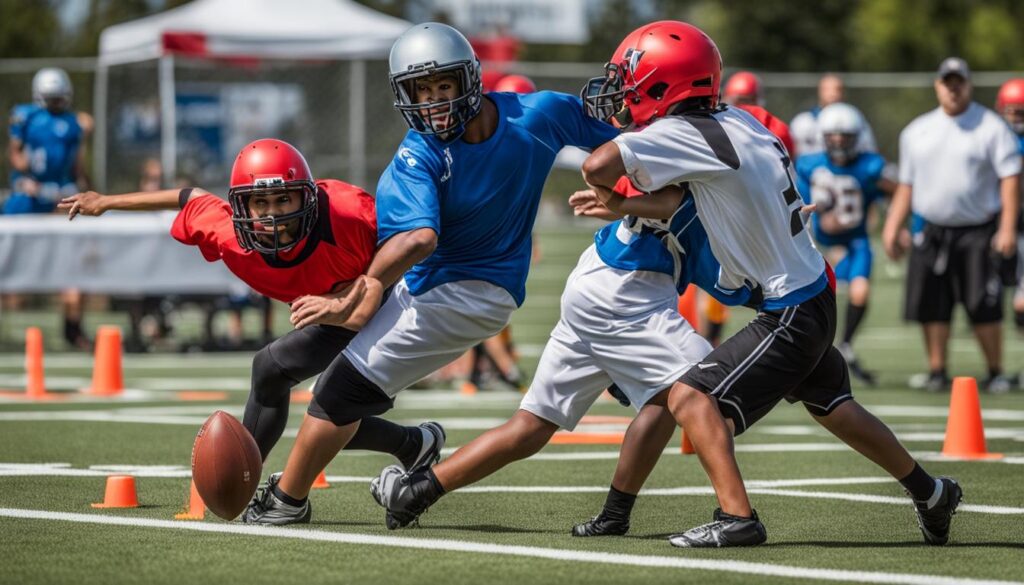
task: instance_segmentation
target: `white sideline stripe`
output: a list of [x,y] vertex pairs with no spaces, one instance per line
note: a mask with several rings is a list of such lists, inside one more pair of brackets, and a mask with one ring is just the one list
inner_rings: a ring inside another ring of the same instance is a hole
[[600,564],[699,570],[824,581],[836,581],[908,585],[1024,585],[1020,582],[974,579],[961,577],[812,568],[740,561],[582,551],[491,543],[374,535],[233,524],[187,523],[163,520],[5,508],[0,508],[0,516],[15,518],[121,526],[187,530],[200,532],[283,538],[313,541],[440,551],[497,555]]
[[[814,492],[798,490],[785,490],[754,488],[747,491],[751,493],[770,495],[832,499],[861,502],[894,504],[909,506],[910,502],[907,498],[861,494],[830,492]],[[1015,515],[1024,514],[1024,508],[967,504],[961,504],[956,511],[964,511],[1003,515]]]

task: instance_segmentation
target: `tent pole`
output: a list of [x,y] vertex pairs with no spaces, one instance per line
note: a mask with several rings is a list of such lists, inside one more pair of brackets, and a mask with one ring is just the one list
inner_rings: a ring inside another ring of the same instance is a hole
[[161,161],[163,169],[163,179],[164,187],[170,187],[174,182],[177,175],[176,166],[176,98],[174,64],[174,57],[170,54],[164,54],[159,61],[159,97],[161,113]]
[[94,118],[95,122],[92,149],[93,147],[93,188],[103,192],[107,192],[107,119],[108,75],[108,65],[100,60],[97,66],[94,79]]
[[366,61],[361,59],[350,61],[349,90],[349,180],[354,184],[366,189],[366,126],[366,94],[365,90],[367,74]]

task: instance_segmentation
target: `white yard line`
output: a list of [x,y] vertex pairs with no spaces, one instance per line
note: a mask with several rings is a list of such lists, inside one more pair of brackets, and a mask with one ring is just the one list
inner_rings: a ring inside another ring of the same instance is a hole
[[[834,499],[858,502],[888,504],[907,506],[909,502],[906,498],[841,492],[789,490],[779,488],[881,484],[894,483],[890,477],[852,477],[848,478],[820,478],[769,480],[749,480],[745,482],[748,492],[756,494],[818,499]],[[140,478],[189,478],[192,474],[187,467],[170,465],[145,466],[125,465],[95,465],[85,469],[76,469],[65,463],[0,463],[0,477],[44,476],[49,477],[102,477],[116,473],[133,475]],[[465,487],[456,493],[473,494],[505,493],[550,494],[606,493],[607,486],[493,486],[485,485]],[[711,486],[683,486],[670,488],[653,488],[641,490],[641,496],[697,496],[714,495]],[[1024,508],[986,505],[962,504],[959,511],[993,514],[1024,515]],[[327,480],[334,483],[357,483],[368,484],[372,477],[328,475]]]
[[591,564],[708,571],[819,581],[828,581],[910,585],[1023,585],[1018,582],[976,579],[953,576],[857,571],[792,566],[719,559],[706,559],[683,556],[638,555],[609,552],[593,552],[493,543],[377,535],[288,528],[197,522],[188,523],[163,520],[5,508],[0,508],[0,517],[172,530],[189,530],[199,532],[288,539],[422,550],[509,556]]

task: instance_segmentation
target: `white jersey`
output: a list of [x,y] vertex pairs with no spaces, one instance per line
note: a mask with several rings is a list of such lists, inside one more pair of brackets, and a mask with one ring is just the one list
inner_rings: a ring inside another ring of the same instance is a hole
[[623,134],[615,138],[628,174],[635,185],[645,191],[654,191],[672,184],[687,183],[695,198],[698,215],[705,227],[713,254],[721,264],[719,285],[728,289],[762,286],[766,308],[777,309],[804,301],[820,292],[827,284],[824,259],[815,247],[799,215],[802,200],[795,187],[791,161],[777,138],[749,114],[737,108],[727,108],[711,113],[705,112],[663,117],[639,131]]
[[977,225],[988,222],[1001,211],[1000,180],[1021,173],[1022,164],[1017,137],[998,114],[976,103],[971,103],[964,112],[956,116],[949,116],[939,107],[915,119],[900,134],[899,182],[912,186],[912,210],[930,223],[946,227]]
[[[790,133],[793,140],[797,157],[825,151],[824,138],[819,129],[817,118],[821,110],[820,106],[810,110],[799,113],[790,123]],[[872,130],[865,117],[861,114],[864,123],[858,137],[857,152],[878,152],[877,144]]]

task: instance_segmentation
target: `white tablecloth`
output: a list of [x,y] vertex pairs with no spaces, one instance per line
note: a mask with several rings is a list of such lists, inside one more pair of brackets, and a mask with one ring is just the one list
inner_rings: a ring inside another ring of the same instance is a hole
[[115,294],[224,293],[244,292],[249,289],[220,262],[206,263],[197,247],[183,245],[172,238],[169,231],[176,212],[132,213],[109,213],[101,217],[79,217],[70,223],[64,215],[26,215],[0,216],[0,292],[48,292],[77,287],[87,292]]

